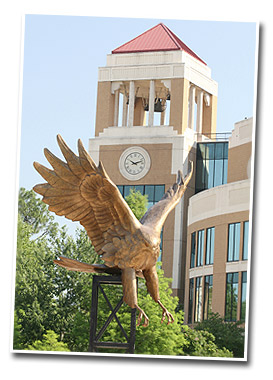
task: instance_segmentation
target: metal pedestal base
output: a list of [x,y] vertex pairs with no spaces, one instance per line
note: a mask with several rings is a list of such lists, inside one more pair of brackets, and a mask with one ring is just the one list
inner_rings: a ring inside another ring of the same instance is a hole
[[[135,342],[136,322],[136,309],[131,309],[131,319],[130,332],[129,337],[126,333],[123,327],[116,314],[122,305],[123,303],[123,296],[119,301],[116,306],[112,306],[102,286],[104,284],[116,286],[122,286],[121,276],[95,275],[93,276],[92,295],[92,299],[90,319],[90,331],[89,352],[98,352],[99,347],[100,348],[125,349],[127,353],[134,353]],[[101,342],[99,341],[114,317],[123,335],[126,339],[127,343],[117,342]],[[98,301],[98,300],[99,292],[101,292],[105,299],[111,311],[111,313],[104,324],[101,329],[97,332]]]

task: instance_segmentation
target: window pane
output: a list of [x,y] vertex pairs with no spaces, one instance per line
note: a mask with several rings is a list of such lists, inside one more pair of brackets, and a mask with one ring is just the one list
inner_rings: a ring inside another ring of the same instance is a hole
[[209,314],[212,310],[212,294],[213,276],[211,275],[207,276],[205,276],[204,293],[204,300],[203,315],[203,319],[207,319],[209,315]]
[[224,164],[223,169],[223,183],[221,184],[226,184],[227,182],[228,165],[228,160],[226,159],[224,159],[224,163],[222,164]]
[[236,223],[235,226],[235,233],[234,238],[235,242],[234,247],[234,254],[233,261],[237,261],[239,260],[240,242],[240,223]]
[[197,144],[197,159],[201,159],[202,160],[206,158],[206,144],[205,144],[199,143],[201,144]]
[[190,279],[189,290],[189,308],[188,323],[190,324],[192,323],[193,309],[193,304],[194,288],[194,279],[192,278]]
[[209,189],[216,185],[214,183],[214,179],[215,161],[213,160],[210,160],[206,161],[207,181],[207,188]]
[[218,159],[223,159],[224,155],[224,143],[216,143],[215,146],[216,144],[215,151],[215,157],[216,161]]
[[218,186],[223,184],[223,160],[215,160],[215,169],[214,182],[214,186]]
[[200,230],[199,232],[198,230],[198,237],[197,254],[197,266],[202,266],[203,264],[203,260],[204,242],[204,230]]
[[142,185],[139,185],[135,186],[135,191],[139,191],[143,196],[144,192],[144,186]]
[[248,222],[244,222],[244,226],[243,241],[243,260],[247,260],[248,258],[248,247],[249,231],[249,222],[247,221]]
[[211,260],[211,264],[215,263],[214,262],[214,255],[215,239],[215,227],[212,227],[211,230],[211,255],[210,253]]
[[233,261],[233,255],[234,239],[234,224],[230,224],[229,226],[228,241],[228,261]]
[[213,227],[208,229],[207,230],[206,250],[206,265],[213,264],[214,256],[214,250],[215,232],[215,228]]
[[[125,185],[124,188],[124,198],[125,198],[130,194],[130,190],[131,186],[127,185]],[[132,187],[133,189],[133,186]]]
[[207,150],[206,159],[209,160],[214,160],[215,156],[215,143],[211,143],[207,144]]
[[148,196],[148,201],[150,202],[154,202],[154,186],[152,185],[146,185],[145,188],[145,194],[149,195]]
[[197,322],[201,321],[202,302],[202,277],[197,277],[196,280],[196,288],[195,305],[195,322]]
[[238,283],[234,283],[233,285],[232,292],[232,310],[231,319],[232,321],[236,321],[237,319],[237,313],[238,295]]
[[225,316],[225,320],[228,321],[235,321],[237,320],[237,316],[238,294],[238,272],[234,273],[228,273],[226,279],[226,301]]
[[191,239],[191,259],[190,266],[192,269],[195,265],[195,260],[196,244],[196,232],[194,232],[193,234],[192,232]]
[[245,321],[246,305],[246,301],[247,283],[247,272],[242,272],[242,281],[241,294],[242,292],[241,299],[241,313],[240,317],[241,321]]
[[163,185],[156,185],[155,188],[155,202],[158,202],[163,196],[165,192],[165,186]]
[[237,261],[239,260],[240,240],[240,223],[234,223],[229,225],[229,231],[228,254],[228,261]]
[[210,264],[210,252],[211,236],[211,229],[207,229],[206,244],[206,262],[205,260],[206,265]]
[[224,145],[224,159],[228,159],[228,147],[229,143],[227,142],[225,142]]

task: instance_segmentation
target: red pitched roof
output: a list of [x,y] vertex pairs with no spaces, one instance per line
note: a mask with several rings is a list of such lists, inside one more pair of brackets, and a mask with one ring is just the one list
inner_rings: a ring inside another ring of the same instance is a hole
[[159,23],[159,24],[150,29],[133,39],[117,48],[112,51],[112,54],[123,53],[149,52],[159,51],[182,50],[200,61],[204,64],[207,64],[199,57],[186,45],[167,27],[163,23]]

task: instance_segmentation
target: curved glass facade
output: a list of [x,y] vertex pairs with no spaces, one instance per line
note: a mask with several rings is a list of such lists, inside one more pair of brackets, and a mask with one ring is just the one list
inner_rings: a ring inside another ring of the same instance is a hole
[[204,190],[221,185],[226,184],[227,182],[228,153],[228,142],[211,142],[207,143],[198,143],[197,146],[196,178],[195,192],[197,193]]

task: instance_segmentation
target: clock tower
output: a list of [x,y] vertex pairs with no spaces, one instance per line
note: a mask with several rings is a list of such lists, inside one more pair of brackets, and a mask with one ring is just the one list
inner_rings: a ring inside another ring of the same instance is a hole
[[[160,200],[165,191],[176,181],[176,176],[179,169],[186,175],[189,170],[189,160],[196,161],[196,142],[210,138],[216,131],[217,93],[218,88],[217,83],[211,79],[211,71],[207,64],[186,45],[168,28],[164,24],[160,23],[132,40],[115,49],[107,57],[106,66],[99,68],[98,81],[95,137],[90,139],[89,151],[96,164],[101,159],[107,172],[124,196],[128,194],[131,186],[148,196],[149,207]],[[162,234],[162,266],[166,277],[171,277],[173,293],[183,301],[184,293],[187,228],[187,210],[189,197],[194,194],[195,182],[193,177],[182,200],[167,218]]]

